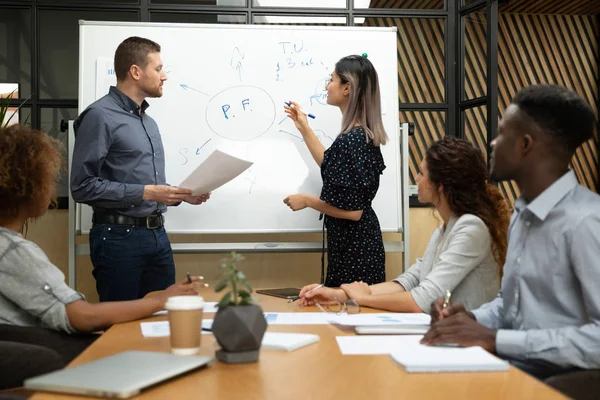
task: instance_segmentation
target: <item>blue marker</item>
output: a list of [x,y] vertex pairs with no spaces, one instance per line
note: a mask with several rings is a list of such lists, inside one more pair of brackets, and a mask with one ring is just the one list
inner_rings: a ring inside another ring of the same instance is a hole
[[[301,108],[297,108],[299,109],[297,110],[304,114],[313,119],[317,118],[312,114],[308,113]],[[289,102],[285,102],[285,103],[288,107],[292,107],[291,103]]]

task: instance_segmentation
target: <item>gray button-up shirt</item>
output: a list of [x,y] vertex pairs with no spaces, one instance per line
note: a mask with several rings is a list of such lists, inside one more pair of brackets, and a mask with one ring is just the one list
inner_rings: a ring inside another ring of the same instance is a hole
[[126,215],[137,217],[145,217],[156,211],[165,212],[167,207],[154,201],[142,201],[145,185],[166,185],[164,151],[157,123],[145,112],[149,104],[145,100],[141,106],[120,91],[115,87],[111,87],[109,93],[89,106],[76,120],[74,124],[76,138],[71,169],[71,192],[75,201],[91,205],[95,211],[111,210]]
[[19,233],[0,227],[0,323],[21,326],[37,326],[71,333],[75,331],[70,324],[66,310],[66,305],[79,300],[84,300],[83,296],[66,285],[64,274],[50,262],[46,255],[36,244],[25,239]]
[[600,196],[578,184],[574,173],[570,171],[554,183],[528,205],[523,198],[517,199],[509,230],[508,250],[500,294],[496,299],[473,312],[478,322],[497,331],[496,342],[497,353],[501,356],[519,360],[543,360],[562,367],[600,368]]

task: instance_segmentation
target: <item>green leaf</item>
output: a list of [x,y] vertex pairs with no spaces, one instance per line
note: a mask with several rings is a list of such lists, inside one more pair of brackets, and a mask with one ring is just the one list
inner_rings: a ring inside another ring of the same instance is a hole
[[215,292],[220,292],[225,288],[228,286],[228,280],[221,280],[215,287]]
[[241,283],[249,290],[247,291],[251,293],[253,290],[252,286],[246,281],[245,280]]
[[247,305],[251,304],[251,300],[247,298],[245,298],[240,300],[239,305]]
[[243,298],[251,297],[250,293],[246,291],[242,290],[239,291],[239,295],[242,299]]
[[230,305],[231,305],[232,301],[231,302],[232,293],[233,292],[229,291],[222,297],[218,304],[218,307],[224,307]]
[[[33,93],[19,105],[15,111],[10,116],[7,121],[3,121],[8,111],[10,100],[12,99],[13,95],[16,91],[16,89],[8,95],[5,102],[0,105],[0,126],[6,127],[15,115],[18,115],[18,113],[21,108],[26,102],[32,98]],[[28,117],[24,123],[27,123],[29,117]]]

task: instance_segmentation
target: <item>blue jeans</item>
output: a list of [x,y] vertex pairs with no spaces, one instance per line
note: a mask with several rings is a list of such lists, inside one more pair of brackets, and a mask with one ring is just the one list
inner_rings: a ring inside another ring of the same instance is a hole
[[162,290],[175,283],[175,269],[171,245],[164,227],[152,230],[145,227],[135,227],[128,225],[99,224],[93,226],[89,234],[90,254],[93,265],[93,275],[96,280],[96,286],[100,301],[121,301],[138,299],[144,297],[147,293],[158,290]]

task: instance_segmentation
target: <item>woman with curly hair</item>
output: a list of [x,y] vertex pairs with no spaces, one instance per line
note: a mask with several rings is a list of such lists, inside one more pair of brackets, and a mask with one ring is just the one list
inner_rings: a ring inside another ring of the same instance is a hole
[[444,224],[434,232],[423,257],[401,275],[391,281],[370,286],[362,282],[356,282],[336,288],[323,287],[306,293],[317,284],[305,286],[301,292],[301,304],[308,305],[353,299],[363,306],[399,312],[430,312],[432,302],[445,294],[448,289],[452,292],[452,301],[464,304],[468,309],[476,308],[497,296],[507,248],[507,231],[510,218],[510,208],[497,188],[489,183],[486,163],[480,150],[467,141],[448,137],[433,143],[426,153],[417,178],[419,202],[432,203]]
[[42,217],[55,197],[55,181],[60,170],[62,157],[57,142],[45,133],[17,125],[0,129],[0,216],[0,324],[26,326],[36,326],[69,333],[80,332],[92,332],[105,329],[114,324],[144,318],[162,309],[169,296],[196,294],[193,285],[184,281],[173,285],[157,296],[131,301],[92,304],[85,301],[83,296],[65,284],[64,275],[48,258],[38,246],[21,235],[28,220]]

